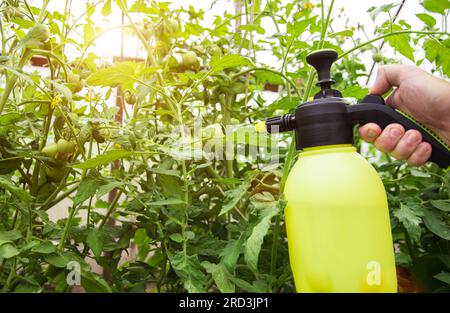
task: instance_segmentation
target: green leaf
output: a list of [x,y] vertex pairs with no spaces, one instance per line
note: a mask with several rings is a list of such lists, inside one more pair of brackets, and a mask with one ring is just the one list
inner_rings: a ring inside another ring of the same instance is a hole
[[182,251],[176,253],[170,258],[170,262],[172,266],[176,273],[183,283],[184,288],[189,292],[194,293],[206,292],[206,287],[207,279],[206,275],[202,272],[202,268],[197,256],[197,255],[186,256]]
[[212,73],[217,73],[225,69],[234,67],[249,66],[253,65],[253,64],[250,59],[247,58],[237,54],[228,54],[230,55],[226,55],[221,58],[215,57],[212,58],[210,64]]
[[229,271],[233,273],[235,269],[238,259],[242,251],[243,245],[243,243],[241,239],[237,240],[233,240],[228,242],[226,246],[219,255],[222,257],[222,262]]
[[450,200],[431,200],[430,202],[432,206],[442,211],[446,212],[450,212]]
[[139,74],[138,68],[139,68],[138,64],[134,62],[121,62],[123,63],[118,63],[110,67],[98,70],[98,71],[90,75],[87,80],[87,83],[93,86],[116,87],[120,85],[125,89],[132,89],[133,85],[136,81]]
[[351,85],[344,88],[342,93],[344,97],[350,97],[358,99],[362,99],[365,95],[367,95],[369,91],[368,88],[364,88],[359,86],[360,85]]
[[437,279],[449,285],[450,285],[450,273],[448,272],[442,272],[434,276]]
[[174,241],[178,243],[181,243],[183,240],[182,235],[180,233],[176,233],[171,235],[170,236],[169,238]]
[[133,155],[133,151],[119,150],[110,150],[105,153],[106,154],[96,156],[95,158],[89,159],[82,163],[78,164],[72,165],[72,167],[82,169],[88,169],[97,167],[103,165],[109,164],[109,163],[118,159],[125,158],[130,156]]
[[89,247],[93,252],[96,258],[100,258],[104,243],[104,233],[99,229],[94,228],[89,230],[86,241]]
[[401,222],[408,232],[411,237],[414,241],[418,242],[420,238],[421,232],[420,224],[422,221],[421,217],[424,215],[418,206],[413,203],[404,204],[406,203],[400,203],[400,208],[393,212],[394,216]]
[[117,181],[109,181],[108,183],[101,185],[98,189],[96,193],[96,198],[99,199],[106,194],[113,190],[113,189],[122,187],[124,184],[123,182]]
[[154,201],[147,204],[147,205],[154,206],[171,205],[182,204],[186,203],[183,200],[174,198],[169,198],[169,199]]
[[73,200],[73,204],[76,206],[82,203],[88,199],[94,196],[99,185],[99,181],[96,177],[90,176],[85,176],[87,177],[83,178],[78,187],[77,192]]
[[450,8],[450,1],[448,0],[426,0],[422,2],[422,4],[425,8],[427,11],[437,13],[444,15],[446,10]]
[[2,241],[6,241],[6,242],[10,241],[14,241],[18,239],[22,238],[22,234],[19,231],[15,230],[12,230],[8,231],[0,231],[0,245]]
[[101,277],[97,274],[90,272],[88,272],[82,271],[81,276],[81,284],[87,293],[111,293],[112,291],[110,287],[106,281]]
[[147,245],[151,241],[149,237],[148,237],[145,229],[144,228],[140,228],[136,230],[134,237],[134,241],[137,246]]
[[251,234],[247,240],[245,246],[245,251],[244,255],[246,263],[249,265],[252,270],[257,271],[258,260],[263,241],[269,229],[271,224],[271,220],[278,212],[276,203],[274,200],[273,202],[269,202],[265,205],[261,204],[264,208],[260,215],[261,218],[257,225],[254,227]]
[[230,276],[229,278],[237,287],[242,289],[243,291],[247,291],[253,293],[259,293],[263,292],[263,291],[242,279],[236,277]]
[[420,170],[419,169],[411,168],[410,171],[411,175],[415,177],[426,178],[428,178],[432,176],[428,173]]
[[436,19],[432,16],[428,14],[424,13],[419,13],[415,15],[429,27],[432,28],[436,25]]
[[229,280],[230,275],[227,270],[225,266],[221,263],[217,264],[215,264],[205,261],[206,262],[202,262],[202,266],[206,269],[207,272],[211,274],[214,281],[220,292],[225,293],[234,293],[235,291],[235,286],[233,282]]
[[28,192],[24,191],[25,190],[21,188],[16,186],[10,179],[7,179],[2,176],[0,176],[0,188],[7,190],[14,196],[21,200],[24,203],[30,203],[31,201],[31,197]]
[[102,10],[101,9],[101,13],[103,16],[107,16],[111,14],[111,0],[107,0],[104,4]]
[[148,170],[154,173],[159,174],[168,175],[173,176],[180,177],[180,172],[177,170],[173,170],[161,168],[148,168]]
[[435,63],[437,67],[440,67],[447,76],[450,76],[450,62],[448,56],[450,53],[450,49],[448,45],[444,44],[446,41],[442,42],[432,38],[433,39],[426,39],[423,45],[426,54],[426,58],[431,62]]
[[44,254],[48,254],[56,252],[56,248],[54,244],[52,242],[48,241],[43,241],[45,242],[42,242],[38,245],[33,247],[31,250],[33,252]]
[[225,214],[234,208],[238,203],[247,193],[247,189],[249,188],[250,184],[249,182],[243,182],[238,188],[225,191],[225,193],[222,208],[219,214],[219,216]]
[[70,260],[66,257],[62,255],[50,255],[45,257],[45,261],[49,264],[54,266],[58,268],[62,268],[66,267],[67,263],[69,263]]
[[[415,61],[414,56],[414,48],[411,46],[410,41],[410,35],[408,34],[401,34],[399,35],[395,35],[386,37],[385,40],[390,46],[403,55],[409,59],[413,61]],[[394,29],[394,31],[399,30],[401,30],[401,28],[396,28],[398,29]]]
[[2,259],[6,259],[11,258],[16,256],[20,253],[12,243],[5,243],[1,245],[0,246],[0,260]]
[[445,222],[445,218],[443,217],[443,213],[426,209],[424,210],[425,214],[423,220],[426,227],[432,232],[436,235],[446,240],[450,240],[450,229],[449,225]]

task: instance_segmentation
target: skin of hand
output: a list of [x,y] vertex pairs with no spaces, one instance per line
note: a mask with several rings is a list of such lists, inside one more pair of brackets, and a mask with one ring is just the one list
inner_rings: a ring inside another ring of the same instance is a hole
[[[379,68],[375,82],[370,90],[370,94],[382,95],[395,86],[394,90],[386,100],[386,104],[408,114],[435,132],[445,142],[450,146],[450,83],[434,76],[414,66],[408,65],[387,65]],[[388,153],[398,160],[407,160],[408,165],[417,166],[423,165],[430,157],[432,150],[431,144],[422,141],[422,136],[419,131],[413,130],[406,131],[401,124],[389,124],[383,131],[376,123],[369,123],[359,128],[359,134],[364,141],[374,144],[377,149],[383,152]]]

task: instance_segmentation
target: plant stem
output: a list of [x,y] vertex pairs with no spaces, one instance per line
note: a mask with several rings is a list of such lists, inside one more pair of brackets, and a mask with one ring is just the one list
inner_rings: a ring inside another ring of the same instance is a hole
[[109,218],[116,205],[117,204],[119,199],[123,192],[122,190],[119,190],[116,194],[113,200],[110,204],[106,214],[105,215],[102,220],[98,227],[98,229],[104,228],[103,227]]
[[450,34],[445,32],[431,31],[419,31],[409,30],[405,30],[403,31],[399,31],[388,33],[372,39],[363,43],[358,45],[342,54],[337,58],[340,59],[357,50],[376,41],[392,36],[406,34],[411,34],[432,35],[450,35]]

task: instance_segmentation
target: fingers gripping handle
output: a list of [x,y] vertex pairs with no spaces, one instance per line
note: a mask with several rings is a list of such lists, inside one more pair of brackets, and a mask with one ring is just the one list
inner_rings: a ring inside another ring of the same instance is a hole
[[392,123],[398,123],[404,126],[406,130],[412,129],[417,130],[422,134],[423,141],[430,143],[432,147],[432,153],[429,160],[437,164],[442,168],[447,168],[450,164],[450,148],[435,134],[424,126],[415,121],[404,113],[382,104],[384,104],[384,100],[378,96],[370,95],[364,98],[360,104],[347,106],[347,109],[353,124],[363,124],[371,122],[378,124],[382,128],[383,128]]

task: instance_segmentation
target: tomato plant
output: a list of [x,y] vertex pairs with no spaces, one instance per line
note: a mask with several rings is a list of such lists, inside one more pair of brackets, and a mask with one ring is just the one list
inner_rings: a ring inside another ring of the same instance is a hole
[[[78,263],[81,287],[88,292],[291,292],[295,290],[289,265],[283,211],[285,205],[283,191],[288,173],[297,155],[289,136],[268,140],[278,148],[279,163],[273,164],[266,156],[226,158],[224,148],[250,150],[264,141],[236,135],[266,117],[289,112],[316,92],[314,71],[307,66],[306,55],[317,48],[334,48],[341,56],[333,69],[336,88],[354,102],[368,93],[367,84],[372,72],[369,65],[409,61],[418,65],[428,64],[436,75],[450,77],[450,39],[447,31],[448,1],[426,0],[421,3],[422,12],[415,14],[420,26],[414,28],[398,14],[402,6],[399,2],[370,8],[367,13],[375,27],[374,35],[365,33],[364,26],[345,22],[346,12],[337,10],[335,1],[244,0],[207,22],[210,12],[169,2],[119,0],[79,1],[86,7],[80,15],[72,14],[75,2],[65,0],[63,12],[51,8],[55,1],[43,0],[40,7],[26,0],[6,0],[1,3],[0,109],[0,289],[4,292],[69,292],[74,289],[68,278]],[[421,168],[412,168],[357,141],[357,147],[375,166],[382,177],[388,192],[397,262],[405,276],[400,279],[400,290],[408,290],[404,281],[413,281],[418,290],[449,291],[450,285],[450,172],[430,164]],[[142,58],[116,58],[112,63],[95,54],[93,48],[100,36],[117,29],[138,42]],[[100,18],[107,19],[119,11],[125,23],[109,28],[101,28],[94,22]],[[206,137],[212,145],[207,156],[201,147]],[[28,64],[43,61],[45,73]],[[204,126],[200,132],[195,131],[198,121]],[[268,61],[261,56],[270,53]]]

